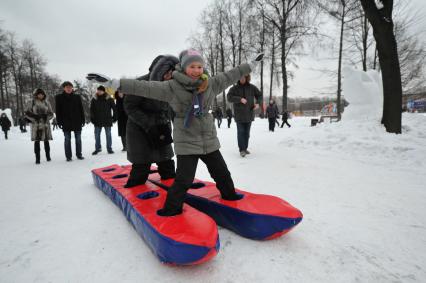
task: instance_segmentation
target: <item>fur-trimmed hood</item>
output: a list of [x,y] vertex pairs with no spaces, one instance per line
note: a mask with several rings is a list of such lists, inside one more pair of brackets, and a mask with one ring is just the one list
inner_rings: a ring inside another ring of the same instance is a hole
[[163,81],[163,77],[167,72],[171,70],[174,71],[176,67],[176,66],[179,62],[178,58],[174,56],[170,55],[165,55],[158,59],[158,60],[152,68],[151,72],[150,73],[149,80],[154,81]]

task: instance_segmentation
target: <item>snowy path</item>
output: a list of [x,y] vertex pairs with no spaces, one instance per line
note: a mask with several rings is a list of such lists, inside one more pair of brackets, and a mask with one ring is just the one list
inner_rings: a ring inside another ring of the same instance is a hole
[[[127,164],[126,155],[120,152],[121,146],[115,130],[113,144],[116,153],[112,155],[102,154],[94,157],[90,154],[94,147],[93,129],[87,126],[83,131],[83,147],[84,161],[65,162],[62,133],[55,130],[52,148],[52,162],[36,166],[29,137],[13,130],[8,141],[0,140],[0,282],[257,282],[426,282],[426,115],[404,115],[405,134],[398,136],[384,134],[373,127],[359,125],[327,124],[310,129],[308,119],[292,119],[293,128],[278,129],[274,134],[267,131],[267,120],[256,120],[253,126],[250,150],[252,154],[243,159],[239,157],[236,144],[236,128],[218,130],[224,155],[237,186],[248,191],[278,195],[303,211],[305,218],[294,231],[277,240],[260,242],[244,239],[220,227],[221,247],[219,254],[210,262],[196,267],[169,267],[159,263],[117,207],[93,185],[90,169],[116,163]],[[208,180],[209,176],[204,165],[200,164],[197,177]]]

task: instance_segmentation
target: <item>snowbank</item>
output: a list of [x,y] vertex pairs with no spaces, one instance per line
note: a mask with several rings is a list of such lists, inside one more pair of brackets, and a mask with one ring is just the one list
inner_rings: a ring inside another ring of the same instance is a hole
[[345,98],[350,104],[345,110],[342,118],[346,121],[350,120],[355,121],[369,120],[380,121],[382,112],[383,96],[381,75],[377,72],[373,70],[366,72],[349,67],[343,67],[343,78],[342,91]]

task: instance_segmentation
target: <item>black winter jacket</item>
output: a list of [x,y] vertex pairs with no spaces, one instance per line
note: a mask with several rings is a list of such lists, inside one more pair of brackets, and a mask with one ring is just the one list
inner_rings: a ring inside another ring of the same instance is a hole
[[[173,157],[174,153],[171,144],[163,146],[158,146],[154,136],[158,135],[159,131],[163,131],[171,133],[171,109],[168,103],[133,95],[126,95],[124,98],[124,108],[128,116],[126,135],[127,145],[127,159],[134,164],[154,163],[169,160]],[[150,68],[150,73],[144,76],[138,78],[138,80],[162,80],[164,73],[173,68],[178,63],[177,58],[170,56],[158,56],[153,62]]]
[[112,127],[113,122],[117,121],[116,114],[116,107],[113,99],[106,93],[101,96],[96,95],[91,101],[90,110],[90,118],[92,123],[97,127]]
[[[249,83],[242,85],[238,82],[235,86],[231,87],[227,95],[228,101],[234,104],[234,117],[236,122],[245,123],[252,122],[254,119],[254,106],[256,103],[262,105],[262,94],[257,87]],[[248,102],[245,104],[241,103],[241,98],[245,98]]]
[[73,93],[69,94],[64,92],[55,96],[56,112],[56,116],[58,125],[65,131],[80,131],[85,124],[85,120],[84,111],[81,98],[80,96]]

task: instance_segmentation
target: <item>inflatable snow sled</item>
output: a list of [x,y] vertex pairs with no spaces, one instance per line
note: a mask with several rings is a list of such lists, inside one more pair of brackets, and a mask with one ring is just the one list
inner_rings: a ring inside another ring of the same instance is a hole
[[[184,206],[184,212],[180,215],[169,217],[162,217],[157,215],[156,211],[162,207],[166,197],[167,192],[156,185],[148,182],[145,184],[128,189],[124,188],[131,166],[112,165],[107,167],[91,170],[95,185],[106,194],[123,212],[129,221],[144,240],[156,256],[164,263],[176,265],[191,265],[203,263],[214,257],[217,253],[219,248],[219,240],[217,226],[213,219],[207,215],[186,204]],[[159,174],[151,174],[151,177],[159,180]]]
[[[213,218],[217,224],[234,232],[244,237],[257,240],[267,240],[276,238],[285,234],[295,227],[303,218],[301,211],[291,205],[287,202],[277,197],[269,195],[250,193],[242,190],[236,189],[237,193],[242,195],[242,199],[235,201],[231,201],[223,200],[215,183],[207,182],[195,179],[192,188],[188,190],[185,202],[196,209],[205,213]],[[174,179],[160,180],[159,174],[151,174],[148,179],[153,183],[167,190],[173,183]]]

